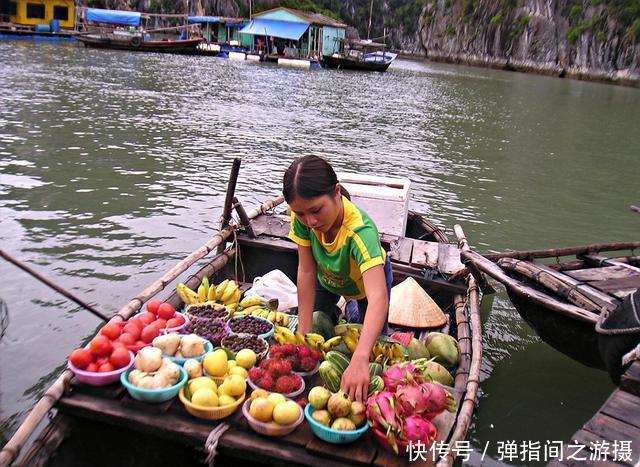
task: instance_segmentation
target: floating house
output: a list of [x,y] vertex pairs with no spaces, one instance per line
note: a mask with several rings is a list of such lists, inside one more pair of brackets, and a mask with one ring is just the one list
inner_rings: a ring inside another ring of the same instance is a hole
[[206,40],[198,46],[201,51],[215,55],[221,54],[225,54],[232,58],[238,57],[244,60],[245,54],[251,45],[252,38],[248,35],[243,35],[238,32],[249,22],[242,18],[236,18],[213,16],[189,16],[187,21],[191,24],[197,24],[201,27],[203,38]]
[[240,30],[240,34],[254,36],[251,45],[251,52],[248,56],[249,59],[259,59],[277,62],[277,64],[308,68],[318,66],[322,57],[338,52],[341,40],[345,38],[347,25],[318,13],[305,12],[284,7],[280,7],[255,14],[250,22]]
[[75,5],[74,0],[0,0],[0,37],[13,38],[70,39],[73,32],[75,20]]

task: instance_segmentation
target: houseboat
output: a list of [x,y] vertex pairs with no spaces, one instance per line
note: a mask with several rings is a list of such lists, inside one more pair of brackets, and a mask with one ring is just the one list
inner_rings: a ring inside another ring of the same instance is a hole
[[252,36],[238,33],[249,21],[242,18],[237,18],[214,16],[189,16],[187,21],[191,24],[196,24],[200,26],[204,41],[199,44],[198,51],[203,54],[234,59],[245,60],[247,52],[251,46]]
[[57,41],[61,40],[72,41],[75,18],[75,7],[74,0],[0,0],[0,39],[17,39]]

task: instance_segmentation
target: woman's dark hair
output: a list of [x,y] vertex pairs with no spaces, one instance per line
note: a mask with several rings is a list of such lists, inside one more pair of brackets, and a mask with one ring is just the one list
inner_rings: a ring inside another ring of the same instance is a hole
[[[322,158],[314,155],[308,155],[296,159],[288,168],[284,174],[283,183],[283,193],[286,201],[289,202],[298,197],[305,199],[311,199],[319,196],[328,195],[332,195],[338,182],[336,174],[330,164]],[[341,193],[350,200],[349,195],[345,188],[341,186]]]

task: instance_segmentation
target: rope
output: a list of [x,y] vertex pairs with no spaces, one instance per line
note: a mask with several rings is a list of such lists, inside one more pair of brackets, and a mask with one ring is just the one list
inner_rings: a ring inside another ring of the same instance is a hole
[[230,427],[227,423],[221,423],[214,428],[210,433],[205,443],[205,447],[208,452],[206,460],[207,464],[211,467],[213,467],[215,462],[215,457],[217,453],[217,446],[219,441],[222,436]]
[[0,297],[0,341],[3,337],[9,324],[9,316],[8,307],[5,301]]
[[640,344],[637,345],[639,346],[637,346],[622,357],[622,365],[623,367],[629,364],[633,361],[639,359],[640,359]]

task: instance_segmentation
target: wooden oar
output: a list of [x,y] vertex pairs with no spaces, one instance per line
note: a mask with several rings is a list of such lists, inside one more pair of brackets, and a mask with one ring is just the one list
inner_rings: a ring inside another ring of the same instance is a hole
[[0,256],[25,271],[38,280],[56,291],[96,316],[106,322],[110,319],[101,313],[93,307],[43,276],[22,262],[0,249]]

